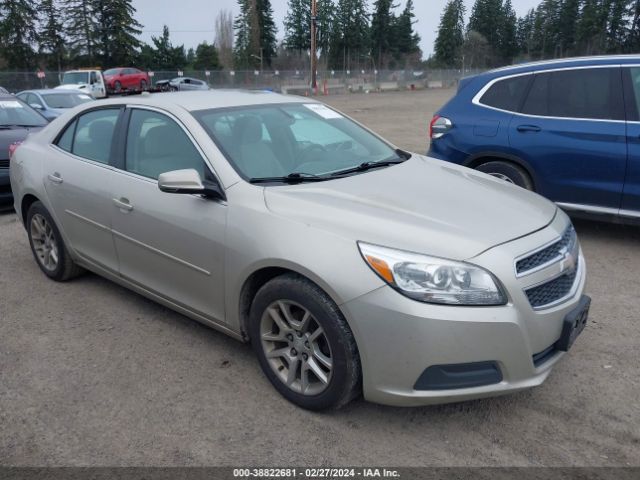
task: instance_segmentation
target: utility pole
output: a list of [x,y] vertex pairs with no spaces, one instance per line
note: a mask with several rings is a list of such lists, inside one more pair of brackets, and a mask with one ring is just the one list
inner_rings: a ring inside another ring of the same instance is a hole
[[312,93],[315,93],[317,90],[317,68],[316,61],[317,63],[316,53],[317,47],[316,42],[317,34],[316,36],[317,22],[317,4],[316,0],[311,0],[311,68],[311,85]]

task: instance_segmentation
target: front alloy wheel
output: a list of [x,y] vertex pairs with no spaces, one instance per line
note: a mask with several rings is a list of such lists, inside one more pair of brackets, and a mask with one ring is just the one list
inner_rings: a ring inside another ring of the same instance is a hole
[[298,406],[312,410],[321,410],[341,407],[357,396],[361,390],[361,371],[359,355],[354,336],[340,310],[330,297],[317,285],[305,278],[290,272],[272,279],[258,290],[251,305],[249,320],[249,336],[263,371],[276,389],[287,399]]
[[273,371],[283,383],[292,390],[303,395],[316,395],[324,391],[327,387],[331,378],[333,365],[331,350],[324,331],[315,319],[309,310],[294,302],[283,300],[274,303],[267,308],[263,315],[261,322],[261,342],[269,364]]

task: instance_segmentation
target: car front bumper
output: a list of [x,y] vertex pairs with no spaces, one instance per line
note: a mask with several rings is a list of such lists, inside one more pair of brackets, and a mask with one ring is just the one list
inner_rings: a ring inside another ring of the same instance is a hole
[[[414,406],[454,402],[499,395],[534,387],[544,382],[553,367],[565,353],[553,347],[561,338],[565,317],[580,304],[586,280],[586,269],[582,255],[573,295],[561,304],[547,309],[537,311],[532,308],[522,290],[522,280],[517,280],[513,274],[513,252],[530,250],[531,244],[540,245],[564,227],[557,225],[555,229],[551,227],[505,247],[498,247],[477,257],[475,263],[486,267],[501,256],[511,259],[508,270],[514,278],[511,282],[504,282],[510,300],[505,306],[471,307],[443,306],[423,303],[407,298],[389,287],[385,286],[342,305],[342,309],[352,328],[359,348],[363,373],[363,391],[366,399],[378,403],[397,406]],[[451,388],[441,386],[426,390],[418,381],[429,367],[454,369],[464,370],[495,365],[499,370],[499,378],[493,377],[493,383],[476,386]],[[493,270],[501,280],[507,275],[498,268]]]

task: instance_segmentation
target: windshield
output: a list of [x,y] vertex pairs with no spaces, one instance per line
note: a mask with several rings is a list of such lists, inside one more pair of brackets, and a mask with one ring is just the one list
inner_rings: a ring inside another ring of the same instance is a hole
[[0,99],[0,127],[17,125],[18,126],[41,126],[46,125],[47,120],[18,99]]
[[303,104],[289,104],[271,105],[197,111],[194,115],[224,152],[231,163],[245,178],[254,179],[285,176],[295,174],[322,176],[371,163],[388,161],[399,157],[393,148],[352,121],[324,105],[315,103]]
[[111,69],[104,71],[103,75],[105,76],[109,76],[118,74],[121,71],[118,69]]
[[42,94],[42,97],[49,108],[71,108],[84,103],[92,101],[92,99],[89,95],[72,93],[66,94]]
[[89,72],[66,72],[63,77],[62,84],[89,84]]

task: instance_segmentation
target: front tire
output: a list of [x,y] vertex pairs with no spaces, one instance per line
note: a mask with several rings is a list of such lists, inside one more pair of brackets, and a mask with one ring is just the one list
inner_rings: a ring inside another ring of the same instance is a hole
[[491,161],[480,165],[475,169],[480,171],[531,191],[534,190],[532,180],[526,171],[521,167],[510,162],[498,161]]
[[276,278],[264,285],[257,293],[251,307],[249,331],[251,342],[264,372],[273,385],[286,399],[303,408],[311,410],[337,409],[347,404],[361,392],[361,370],[358,352],[354,337],[338,307],[324,291],[308,280],[295,274],[288,274]]
[[31,249],[37,264],[45,275],[56,281],[66,281],[81,274],[84,270],[71,259],[57,227],[50,214],[41,202],[35,201],[30,207],[27,214],[27,231]]

